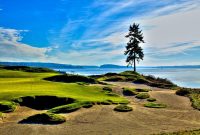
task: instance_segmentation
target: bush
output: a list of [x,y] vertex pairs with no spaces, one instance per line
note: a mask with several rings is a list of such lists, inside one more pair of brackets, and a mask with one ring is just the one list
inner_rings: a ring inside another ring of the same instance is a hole
[[150,103],[145,103],[144,106],[150,108],[164,108],[168,107],[164,104],[155,103],[149,102]]
[[185,88],[178,90],[177,89],[176,94],[181,96],[185,96],[191,93],[190,92],[188,89],[183,89]]
[[192,103],[192,106],[196,109],[200,110],[200,94],[190,94],[190,96],[189,97]]
[[127,88],[123,88],[123,94],[126,96],[133,96],[139,94],[134,90],[136,89]]
[[152,102],[156,101],[156,99],[154,98],[148,98],[147,101]]
[[136,95],[136,98],[141,99],[146,99],[150,97],[151,96],[147,93],[140,93]]
[[105,91],[112,92],[112,88],[108,87],[103,87],[104,92]]
[[26,123],[31,124],[60,124],[65,122],[66,121],[65,118],[59,115],[58,115],[51,113],[43,113],[41,114],[37,114],[29,117],[19,122],[19,123],[24,124]]
[[114,111],[123,112],[127,112],[132,111],[132,107],[130,107],[126,105],[119,105],[115,107],[114,110]]
[[72,83],[79,82],[92,83],[96,83],[95,79],[88,77],[79,75],[65,74],[63,75],[58,75],[46,78],[43,79],[45,80],[59,82]]
[[149,82],[147,80],[143,78],[140,78],[133,81],[133,82],[137,84],[145,84]]
[[111,105],[112,103],[112,101],[108,100],[104,100],[106,101],[101,101],[100,104],[105,105]]
[[149,92],[151,90],[147,89],[143,89],[137,88],[138,89],[134,89],[138,92]]
[[6,101],[1,101],[0,104],[0,112],[5,112],[3,113],[12,112],[16,109],[16,104],[12,102]]

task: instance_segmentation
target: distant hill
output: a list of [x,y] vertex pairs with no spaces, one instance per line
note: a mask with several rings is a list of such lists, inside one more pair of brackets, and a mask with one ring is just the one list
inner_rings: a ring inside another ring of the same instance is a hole
[[127,66],[123,66],[110,64],[103,64],[105,65],[101,65],[100,68],[127,68]]

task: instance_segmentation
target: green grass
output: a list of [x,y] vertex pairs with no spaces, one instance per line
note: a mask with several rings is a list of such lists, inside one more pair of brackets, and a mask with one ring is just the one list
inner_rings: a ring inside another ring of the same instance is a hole
[[43,78],[51,77],[56,75],[60,75],[57,73],[35,73],[18,71],[6,70],[2,69],[1,71],[0,69],[0,89],[1,87],[0,96],[0,101],[5,100],[9,101],[16,98],[21,97],[27,96],[44,95],[72,98],[81,101],[89,101],[96,102],[101,101],[110,100],[117,103],[121,103],[128,102],[126,98],[106,95],[106,93],[102,92],[102,88],[97,86],[80,85],[76,83],[68,83],[54,82],[43,80]]
[[16,104],[12,102],[6,101],[0,101],[0,112],[5,112],[3,113],[12,112],[16,109]]
[[65,122],[66,121],[64,117],[56,114],[50,113],[43,113],[41,114],[37,114],[29,117],[19,122],[19,123],[24,124],[28,124],[26,123],[31,124],[60,124]]
[[186,131],[181,131],[169,133],[165,133],[155,134],[153,135],[200,135],[200,129],[196,129],[198,130],[194,130],[188,131],[190,130]]
[[0,118],[3,118],[3,114],[4,113],[0,112]]
[[145,103],[144,106],[150,108],[164,108],[168,107],[164,104],[159,103],[147,102],[149,103]]
[[138,89],[134,89],[138,92],[149,92],[151,90],[149,89],[144,89],[136,88]]
[[148,93],[144,92],[140,93],[139,92],[136,96],[136,98],[141,99],[146,99],[150,97],[150,95]]
[[115,107],[114,110],[114,111],[123,112],[127,112],[132,111],[132,107],[125,105],[119,105]]
[[112,92],[112,88],[108,87],[103,87],[103,90],[108,92]]

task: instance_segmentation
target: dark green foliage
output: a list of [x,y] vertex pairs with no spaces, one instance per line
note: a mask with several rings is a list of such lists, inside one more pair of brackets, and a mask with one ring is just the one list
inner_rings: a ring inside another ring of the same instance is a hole
[[88,101],[84,101],[86,102],[82,102],[81,104],[83,108],[91,108],[93,105],[93,103]]
[[65,122],[66,121],[65,118],[59,115],[51,113],[44,113],[40,114],[37,114],[29,117],[19,122],[19,123],[24,124],[60,124]]
[[78,82],[92,83],[96,83],[95,79],[88,77],[79,75],[65,74],[63,75],[58,75],[46,78],[44,78],[45,80],[59,82],[71,83]]
[[126,63],[127,61],[129,67],[130,64],[132,66],[134,63],[134,71],[136,71],[136,59],[139,63],[140,60],[143,60],[144,54],[143,55],[143,50],[139,45],[140,43],[144,43],[143,36],[142,32],[139,27],[139,24],[133,23],[133,25],[130,25],[129,32],[126,36],[126,38],[129,38],[129,42],[127,43],[126,50],[124,54],[127,55]]
[[154,98],[148,98],[147,101],[152,102],[156,101],[156,99]]
[[112,92],[112,88],[108,87],[103,87],[104,92],[105,91]]
[[26,106],[34,109],[41,110],[51,109],[51,108],[62,105],[70,104],[74,102],[75,102],[75,100],[71,98],[62,97],[52,96],[25,96],[27,97],[22,97],[12,100],[17,103],[18,103],[22,106]]
[[145,84],[150,82],[148,81],[147,80],[143,78],[139,78],[139,79],[133,81],[134,83],[139,84]]
[[127,88],[123,88],[123,94],[126,96],[133,96],[139,94],[134,90],[136,89]]
[[150,108],[164,108],[168,107],[164,104],[158,103],[148,102],[150,103],[145,103],[144,106]]
[[138,93],[136,96],[136,98],[141,99],[146,99],[150,97],[151,96],[147,93]]
[[112,103],[112,101],[108,100],[104,100],[106,101],[101,101],[100,104],[103,105],[111,105]]
[[124,78],[125,77],[119,76],[111,76],[107,78],[106,77],[105,81],[125,81]]
[[33,67],[21,66],[4,66],[0,68],[3,69],[12,70],[19,71],[30,72],[39,73],[52,72],[56,72],[56,71],[46,68]]
[[176,94],[181,96],[185,96],[191,93],[190,92],[188,89],[181,88],[183,89],[181,89],[176,91]]
[[16,104],[12,102],[6,101],[0,101],[0,112],[8,113],[9,112],[13,112],[16,108]]
[[115,107],[114,110],[114,111],[123,112],[127,112],[132,111],[132,107],[130,107],[126,105],[119,105]]
[[149,92],[151,90],[147,89],[143,89],[137,88],[138,89],[134,89],[138,92]]

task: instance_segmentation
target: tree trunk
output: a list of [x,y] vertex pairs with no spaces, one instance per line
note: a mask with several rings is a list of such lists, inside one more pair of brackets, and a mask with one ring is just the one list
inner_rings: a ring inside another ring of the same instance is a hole
[[134,58],[134,70],[136,73],[136,62]]
[[134,54],[134,72],[136,72],[136,64],[135,53]]

